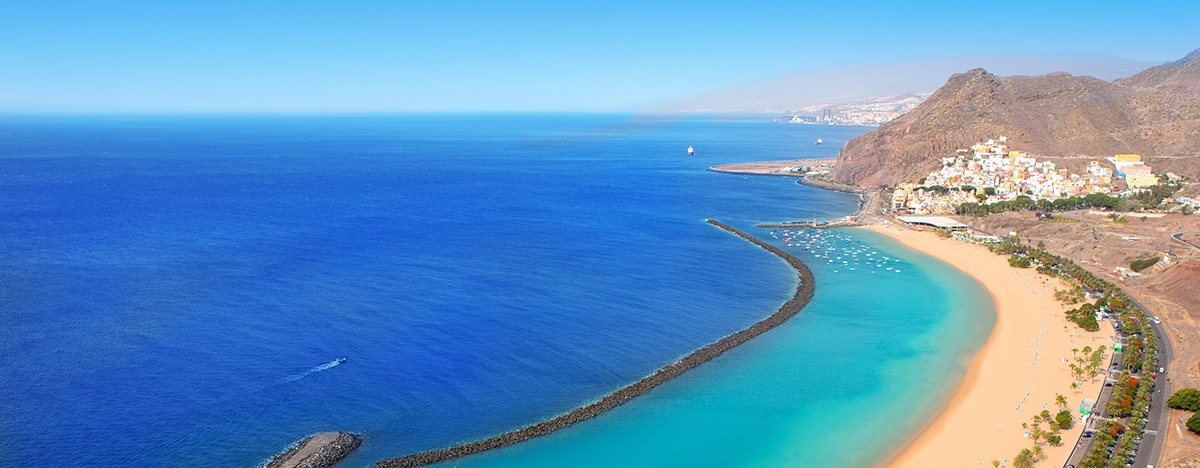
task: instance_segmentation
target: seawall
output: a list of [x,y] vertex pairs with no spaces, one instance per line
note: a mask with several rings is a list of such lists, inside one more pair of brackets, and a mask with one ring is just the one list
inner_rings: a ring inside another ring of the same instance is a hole
[[798,274],[799,279],[794,295],[774,313],[746,328],[728,335],[713,343],[697,350],[638,381],[617,390],[591,403],[551,419],[485,439],[446,448],[417,453],[380,461],[375,464],[383,468],[418,466],[436,463],[514,444],[553,432],[579,422],[587,420],[639,396],[668,381],[781,324],[796,314],[807,304],[814,294],[815,281],[809,268],[796,257],[776,247],[715,219],[707,219],[709,224],[736,235],[778,256],[789,264]]

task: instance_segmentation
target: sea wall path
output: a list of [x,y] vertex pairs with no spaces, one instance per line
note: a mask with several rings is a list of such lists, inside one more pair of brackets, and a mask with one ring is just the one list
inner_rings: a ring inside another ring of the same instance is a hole
[[803,262],[785,251],[715,219],[707,219],[708,223],[742,238],[778,256],[789,264],[797,272],[799,280],[794,295],[774,313],[749,327],[728,335],[713,343],[697,350],[679,360],[664,367],[638,381],[617,390],[593,402],[551,419],[485,439],[466,443],[446,448],[417,453],[380,461],[375,464],[383,468],[418,466],[436,463],[514,444],[547,434],[599,415],[649,391],[667,381],[720,355],[781,324],[799,312],[813,296],[815,282],[811,272]]

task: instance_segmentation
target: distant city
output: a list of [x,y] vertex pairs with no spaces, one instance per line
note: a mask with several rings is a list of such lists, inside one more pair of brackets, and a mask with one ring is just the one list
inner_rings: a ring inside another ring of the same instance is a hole
[[879,97],[839,104],[821,104],[803,108],[789,116],[775,119],[776,122],[827,125],[877,126],[896,118],[915,108],[932,94],[922,93]]

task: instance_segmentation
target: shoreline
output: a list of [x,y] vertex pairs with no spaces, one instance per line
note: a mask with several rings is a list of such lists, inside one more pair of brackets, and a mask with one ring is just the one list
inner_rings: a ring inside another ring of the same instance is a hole
[[[1031,423],[1032,416],[1045,409],[1057,414],[1059,408],[1054,404],[1055,394],[1063,394],[1073,415],[1083,398],[1095,397],[1103,380],[1084,380],[1081,388],[1070,390],[1072,378],[1066,360],[1073,357],[1072,348],[1111,346],[1111,326],[1104,326],[1099,333],[1087,333],[1062,318],[1066,306],[1053,299],[1052,291],[1060,283],[1032,270],[1011,268],[1005,259],[980,246],[937,237],[934,233],[894,229],[871,225],[862,228],[888,237],[911,249],[925,254],[954,267],[983,285],[996,305],[996,323],[987,340],[971,360],[967,370],[941,408],[905,444],[898,447],[879,465],[893,467],[945,466],[985,466],[995,459],[1007,466],[1022,448],[1031,448],[1034,442],[1024,435],[1023,423]],[[1047,458],[1038,463],[1057,466],[1064,465],[1083,427],[1077,419],[1072,429],[1060,432],[1064,445],[1043,447]]]
[[507,446],[548,434],[594,417],[647,393],[656,387],[736,347],[781,324],[799,312],[812,298],[815,288],[815,280],[810,270],[801,260],[779,248],[715,219],[707,219],[707,223],[741,238],[777,256],[791,266],[798,276],[795,294],[775,312],[748,327],[730,334],[709,345],[703,347],[635,382],[606,395],[598,400],[583,405],[556,417],[495,436],[450,447],[426,451],[378,461],[375,465],[381,467],[402,467],[427,465]]

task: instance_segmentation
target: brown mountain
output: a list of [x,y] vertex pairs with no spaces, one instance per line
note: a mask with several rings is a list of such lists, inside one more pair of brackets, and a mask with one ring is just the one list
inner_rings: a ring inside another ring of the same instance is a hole
[[1106,157],[1120,153],[1182,157],[1183,167],[1195,167],[1200,155],[1200,48],[1178,61],[1150,68],[1133,76],[1110,83],[1096,78],[1059,73],[1037,76],[995,76],[980,68],[951,76],[945,85],[912,111],[848,142],[841,151],[832,176],[837,180],[869,185],[914,182],[939,166],[939,158],[953,155],[956,149],[1005,134],[1012,149],[1045,156],[1079,156]]

